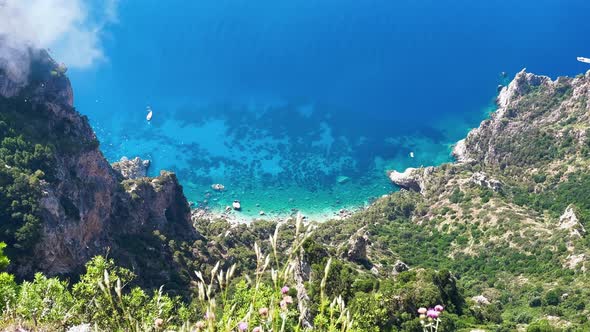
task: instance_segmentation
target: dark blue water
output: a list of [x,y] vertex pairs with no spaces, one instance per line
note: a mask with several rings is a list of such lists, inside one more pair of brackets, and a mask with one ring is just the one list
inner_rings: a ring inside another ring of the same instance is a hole
[[[523,68],[548,76],[574,75],[590,68],[575,61],[575,56],[590,55],[590,1],[393,1],[389,0],[363,1],[245,1],[241,0],[157,1],[121,1],[119,23],[107,29],[105,51],[108,61],[92,71],[71,71],[79,111],[89,116],[109,160],[138,155],[153,160],[152,174],[163,168],[176,170],[190,199],[205,207],[222,208],[234,199],[241,199],[247,215],[257,215],[259,210],[277,213],[295,208],[314,212],[358,205],[394,189],[385,176],[386,169],[435,164],[448,161],[449,146],[485,117],[501,80],[500,72],[513,74]],[[211,183],[223,183],[228,189],[224,194],[208,193]],[[150,125],[145,120],[147,104],[154,108],[154,117]]]

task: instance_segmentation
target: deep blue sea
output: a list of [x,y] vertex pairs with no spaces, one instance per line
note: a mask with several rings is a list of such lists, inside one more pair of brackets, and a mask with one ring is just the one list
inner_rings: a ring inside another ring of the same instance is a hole
[[[287,214],[296,209],[315,216],[344,208],[360,206],[395,189],[386,177],[386,170],[439,164],[450,160],[450,147],[492,111],[498,84],[504,83],[500,74],[507,71],[509,78],[523,68],[548,76],[575,75],[590,68],[574,59],[578,56],[590,56],[590,1],[502,0],[475,1],[471,0],[430,1],[422,0],[333,0],[311,1],[230,0],[166,1],[120,1],[119,22],[106,30],[105,41],[106,62],[91,70],[70,70],[75,92],[75,105],[81,113],[88,115],[108,160],[138,156],[152,160],[151,175],[165,169],[176,171],[189,199],[204,208],[222,209],[236,199],[242,202],[241,218],[255,216],[262,210],[268,215]],[[220,194],[210,190],[213,183],[225,184],[226,190]],[[146,106],[153,108],[153,120],[146,122]]]

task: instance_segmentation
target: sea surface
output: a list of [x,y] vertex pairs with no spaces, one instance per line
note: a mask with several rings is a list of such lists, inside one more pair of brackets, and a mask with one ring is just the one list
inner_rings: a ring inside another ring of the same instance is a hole
[[[396,190],[386,177],[386,171],[450,162],[450,147],[493,110],[498,84],[504,84],[521,69],[550,76],[575,75],[590,68],[576,61],[576,56],[590,56],[590,1],[563,1],[529,0],[515,1],[337,0],[307,1],[233,0],[165,1],[145,0],[141,1],[121,1],[118,23],[107,28],[104,35],[106,61],[91,70],[70,70],[77,110],[89,117],[109,161],[138,156],[152,160],[150,175],[157,175],[161,169],[176,171],[190,202],[217,212],[239,199],[244,209],[235,218],[250,219],[264,211],[267,217],[288,215],[298,210],[320,220],[338,210],[363,206],[376,198]],[[211,184],[224,184],[224,192],[212,191]],[[153,120],[146,122],[146,107],[153,109]]]

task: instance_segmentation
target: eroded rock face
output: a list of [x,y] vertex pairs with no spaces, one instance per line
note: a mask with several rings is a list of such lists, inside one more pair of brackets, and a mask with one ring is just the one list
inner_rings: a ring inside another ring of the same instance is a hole
[[[14,90],[18,83],[4,73],[0,73],[0,92],[4,98],[24,98],[32,107],[34,116],[38,115],[43,120],[34,122],[40,132],[55,136],[59,144],[55,144],[53,174],[52,178],[42,182],[40,205],[40,216],[42,220],[41,237],[29,256],[24,255],[14,260],[10,266],[13,272],[24,278],[39,270],[49,275],[80,273],[85,263],[95,255],[104,254],[110,248],[110,257],[125,255],[127,264],[133,266],[137,274],[141,274],[141,264],[136,264],[133,249],[119,250],[129,244],[125,237],[148,236],[157,230],[170,237],[193,242],[198,236],[190,220],[190,209],[174,174],[165,172],[156,178],[127,179],[121,183],[123,173],[132,178],[144,174],[146,164],[138,158],[127,162],[127,167],[119,167],[121,173],[114,170],[98,148],[98,142],[86,118],[77,113],[73,107],[73,95],[69,80],[46,52],[41,51],[39,55],[33,59],[31,79],[26,87]],[[135,248],[138,255],[144,248]]]
[[570,136],[575,138],[575,142],[582,143],[585,139],[585,128],[567,128],[567,126],[557,126],[555,130],[551,130],[554,124],[569,119],[575,122],[583,122],[589,120],[587,102],[590,98],[590,73],[574,78],[561,77],[554,81],[546,76],[535,75],[522,70],[507,87],[502,88],[496,101],[498,108],[488,119],[481,122],[480,126],[470,131],[466,138],[458,142],[453,150],[453,155],[458,162],[478,162],[485,166],[505,167],[509,165],[515,167],[530,167],[532,163],[556,158],[549,156],[537,158],[551,151],[533,150],[542,146],[558,145]]
[[572,206],[569,206],[559,218],[559,228],[570,231],[570,236],[577,237],[582,237],[586,233],[585,229],[578,219]]
[[365,229],[361,229],[349,239],[348,246],[348,250],[346,256],[350,261],[361,263],[365,263],[368,262],[367,251],[367,246],[370,244],[368,234],[363,230]]
[[147,176],[147,171],[150,165],[150,160],[143,160],[138,157],[131,159],[125,158],[127,157],[122,157],[121,160],[112,164],[112,168],[116,171],[120,173],[124,178],[131,179],[135,179]]
[[491,178],[486,174],[483,172],[477,172],[471,175],[470,182],[480,186],[483,187],[490,189],[494,191],[501,191],[502,187],[502,186],[501,182],[495,179]]
[[389,173],[389,177],[392,182],[403,189],[415,191],[420,193],[424,193],[426,189],[426,181],[428,177],[433,171],[435,167],[427,167],[423,168],[407,168],[404,172],[390,171]]
[[461,140],[457,142],[453,148],[452,153],[452,155],[458,163],[469,163],[474,161],[474,159],[470,157],[469,157],[465,141],[465,139],[461,139]]

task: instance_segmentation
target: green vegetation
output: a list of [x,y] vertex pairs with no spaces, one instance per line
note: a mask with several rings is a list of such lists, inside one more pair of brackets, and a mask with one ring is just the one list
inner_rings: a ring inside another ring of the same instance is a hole
[[0,241],[6,242],[10,249],[25,251],[29,250],[36,242],[40,234],[41,222],[38,209],[38,202],[41,196],[42,181],[52,174],[52,161],[53,149],[47,145],[35,144],[14,129],[10,117],[4,111],[0,116],[0,220],[4,221],[0,225]]

